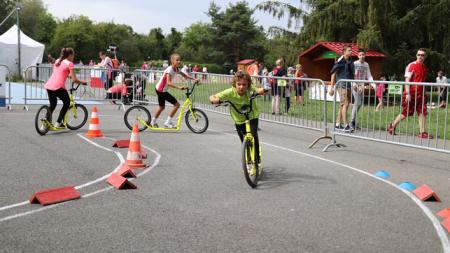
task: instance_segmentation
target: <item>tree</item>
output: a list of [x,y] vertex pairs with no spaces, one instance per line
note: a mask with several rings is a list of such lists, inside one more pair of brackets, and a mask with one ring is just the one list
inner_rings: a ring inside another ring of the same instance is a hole
[[213,2],[209,6],[208,14],[211,18],[212,22],[211,28],[212,34],[212,41],[218,51],[222,52],[225,58],[221,61],[238,62],[242,57],[257,56],[261,55],[257,52],[261,50],[261,41],[264,37],[262,27],[256,27],[256,21],[252,18],[253,12],[246,2],[238,2],[235,4],[230,4],[224,12]]
[[[361,47],[381,50],[388,56],[384,65],[384,71],[388,74],[394,74],[401,75],[404,70],[405,64],[414,59],[415,51],[419,48],[424,47],[429,49],[429,56],[426,64],[435,71],[439,68],[448,68],[448,62],[450,54],[450,24],[449,20],[450,14],[450,2],[446,0],[416,0],[412,1],[406,0],[388,1],[366,0],[299,0],[300,4],[305,3],[312,9],[310,13],[303,12],[298,8],[275,1],[267,1],[258,5],[257,9],[265,11],[277,16],[281,13],[289,13],[289,17],[303,22],[303,26],[298,34],[300,45],[305,48],[321,40],[335,41],[357,42]],[[292,13],[303,13],[303,15],[290,15]],[[432,71],[429,75],[436,75]],[[410,59],[405,59],[408,54]]]
[[55,55],[59,55],[61,48],[66,47],[70,47],[74,48],[76,55],[76,60],[81,59],[85,62],[87,62],[91,59],[98,59],[98,51],[96,50],[97,46],[95,42],[93,25],[91,20],[85,16],[72,16],[59,23],[55,31],[55,34],[51,42],[50,48],[50,52]]
[[[11,0],[0,0],[0,22],[2,22],[4,18],[6,18],[11,12],[15,7],[15,1]],[[8,30],[16,21],[16,16],[13,14],[9,19],[5,21],[5,23],[1,26],[0,27],[0,34],[2,34]]]
[[181,42],[182,38],[182,33],[178,32],[175,28],[171,28],[171,33],[165,38],[168,55],[174,52],[177,49]]
[[50,44],[51,38],[53,37],[55,29],[57,24],[52,15],[47,12],[47,10],[43,4],[42,0],[22,0],[22,7],[20,12],[20,16],[21,30],[30,37],[46,45]]
[[146,55],[150,56],[152,60],[153,59],[167,59],[168,57],[167,50],[164,41],[165,38],[162,32],[162,28],[153,28],[149,33],[147,38],[148,48],[151,50],[146,52]]

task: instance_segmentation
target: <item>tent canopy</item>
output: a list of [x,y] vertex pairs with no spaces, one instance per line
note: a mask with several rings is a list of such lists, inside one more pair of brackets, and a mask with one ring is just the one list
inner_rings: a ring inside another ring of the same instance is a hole
[[[12,72],[18,73],[18,52],[17,54],[18,46],[18,27],[14,24],[10,29],[0,36],[0,64],[4,64],[8,66]],[[45,46],[29,37],[20,30],[21,56],[21,73],[25,70],[30,66],[34,66],[37,64],[42,62]]]

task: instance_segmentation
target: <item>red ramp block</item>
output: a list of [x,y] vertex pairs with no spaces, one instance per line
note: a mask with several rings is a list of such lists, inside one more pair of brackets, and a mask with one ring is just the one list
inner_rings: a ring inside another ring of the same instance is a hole
[[47,189],[37,192],[34,193],[30,199],[30,203],[38,203],[42,205],[48,205],[57,203],[71,200],[80,198],[81,196],[79,192],[73,187],[75,186],[66,186],[66,187]]
[[437,195],[430,187],[425,184],[412,191],[417,197],[423,201],[427,201],[427,200],[440,202],[440,198]]
[[445,220],[441,222],[441,224],[450,234],[450,218],[449,218],[445,219]]
[[447,209],[444,209],[437,213],[438,216],[444,218],[450,218],[450,208],[445,208]]
[[107,180],[108,183],[118,189],[136,189],[137,187],[132,183],[122,176],[116,173],[112,173],[110,177]]
[[128,140],[117,140],[113,145],[113,147],[122,148],[128,148],[129,146],[130,141]]
[[125,163],[125,164],[122,165],[122,166],[117,173],[118,174],[123,177],[128,178],[136,178],[136,175],[130,167]]

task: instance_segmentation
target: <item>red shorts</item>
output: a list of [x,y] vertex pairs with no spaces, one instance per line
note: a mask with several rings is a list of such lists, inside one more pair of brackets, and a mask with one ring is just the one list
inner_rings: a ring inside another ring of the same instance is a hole
[[411,99],[409,103],[406,102],[406,96],[404,93],[402,96],[402,112],[401,114],[405,117],[414,115],[415,110],[419,115],[423,114],[425,117],[427,114],[427,104],[426,106],[427,101],[427,97],[426,95],[418,94],[411,94]]

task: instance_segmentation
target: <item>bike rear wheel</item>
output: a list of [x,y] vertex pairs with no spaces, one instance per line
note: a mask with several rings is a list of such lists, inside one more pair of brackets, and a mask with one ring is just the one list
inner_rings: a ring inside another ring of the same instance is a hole
[[[258,165],[255,160],[256,156],[254,152],[254,146],[250,140],[244,140],[243,144],[242,155],[242,164],[244,172],[245,178],[250,187],[255,188],[257,187],[258,175]],[[253,174],[252,172],[252,168],[254,168]]]
[[76,130],[84,126],[87,121],[88,117],[88,112],[85,106],[81,104],[75,104],[75,111],[72,105],[67,112],[67,120],[66,124],[68,129],[72,130]]
[[[147,108],[144,108],[146,107],[140,105],[136,105],[131,107],[125,112],[124,119],[125,124],[131,131],[133,127],[133,124],[138,124],[138,128],[140,132],[146,129],[149,124],[150,126],[151,120],[151,115]],[[143,124],[142,120],[143,121],[144,121],[147,125]]]
[[185,121],[187,126],[192,132],[200,134],[206,131],[209,125],[209,123],[208,118],[204,112],[199,109],[195,108],[191,108],[193,109],[187,111],[185,115]]
[[38,110],[35,117],[35,128],[39,135],[40,134],[42,136],[46,134],[49,130],[48,126],[47,125],[44,121],[51,122],[51,114],[50,109],[48,105],[42,105]]

